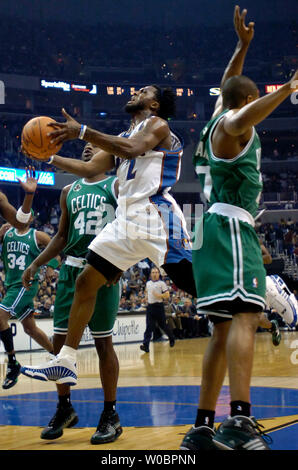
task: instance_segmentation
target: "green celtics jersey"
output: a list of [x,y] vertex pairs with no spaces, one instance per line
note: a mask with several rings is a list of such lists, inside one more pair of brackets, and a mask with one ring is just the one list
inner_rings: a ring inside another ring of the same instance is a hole
[[115,211],[117,204],[114,188],[116,177],[112,176],[97,182],[89,183],[83,178],[78,180],[73,183],[68,193],[66,201],[69,219],[69,228],[67,245],[64,251],[65,254],[76,257],[84,257],[87,253],[89,244],[94,238],[104,227],[108,223],[115,219]]
[[212,148],[211,139],[214,128],[222,117],[227,111],[227,110],[208,122],[200,134],[200,140],[193,157],[193,163],[203,189],[205,197],[210,205],[217,202],[229,204],[245,209],[255,218],[262,190],[262,178],[260,170],[261,158],[261,147],[260,140],[254,128],[251,139],[239,155],[231,159],[224,159],[216,157],[213,153]]
[[[7,288],[13,285],[22,285],[22,276],[24,271],[35,259],[39,255],[41,250],[39,249],[36,238],[36,229],[30,228],[25,234],[19,234],[15,228],[12,228],[6,232],[3,240],[2,253],[2,257],[5,275],[5,285]],[[38,279],[38,271],[35,277],[35,279]]]

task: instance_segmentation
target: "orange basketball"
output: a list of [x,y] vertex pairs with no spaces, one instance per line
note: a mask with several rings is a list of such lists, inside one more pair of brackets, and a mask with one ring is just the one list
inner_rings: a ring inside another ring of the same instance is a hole
[[63,144],[55,145],[50,142],[51,138],[47,134],[55,129],[46,125],[49,123],[55,122],[55,120],[49,117],[45,116],[40,116],[32,119],[27,122],[23,128],[21,137],[21,141],[23,149],[31,156],[39,160],[48,160],[50,156],[54,155],[59,151]]

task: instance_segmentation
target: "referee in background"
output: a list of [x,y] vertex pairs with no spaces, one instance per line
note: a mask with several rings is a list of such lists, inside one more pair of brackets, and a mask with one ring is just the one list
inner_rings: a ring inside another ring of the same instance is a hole
[[167,325],[164,305],[162,301],[169,299],[170,293],[168,287],[164,281],[160,280],[160,270],[156,267],[151,268],[151,279],[146,284],[146,290],[148,301],[146,320],[146,330],[145,330],[143,343],[140,347],[141,350],[148,353],[150,340],[156,324],[162,329],[169,338],[170,343],[170,347],[173,347],[175,343],[175,339],[173,333]]

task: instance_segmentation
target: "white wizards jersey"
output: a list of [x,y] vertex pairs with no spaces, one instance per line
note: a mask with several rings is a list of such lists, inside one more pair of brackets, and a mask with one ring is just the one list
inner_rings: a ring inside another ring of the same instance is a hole
[[[115,163],[119,185],[118,205],[115,220],[105,226],[90,244],[89,249],[124,271],[147,257],[157,266],[162,266],[167,263],[178,263],[184,259],[191,262],[192,256],[191,245],[183,213],[173,197],[169,194],[169,190],[179,179],[181,167],[182,147],[181,142],[175,134],[171,133],[171,149],[169,150],[157,147],[133,159],[122,159],[115,156]],[[146,125],[147,119],[135,126],[132,132],[122,133],[121,137],[132,138]]]
[[[181,159],[183,152],[182,144],[176,135],[171,132],[171,149],[169,150],[158,147],[148,151],[144,154],[133,159],[123,159],[115,156],[115,165],[117,169],[117,176],[119,180],[119,187],[118,206],[126,205],[126,207],[158,194],[162,195],[169,190],[179,180],[181,169]],[[134,137],[143,127],[150,117],[140,123],[130,132],[124,132],[120,136],[129,138]]]

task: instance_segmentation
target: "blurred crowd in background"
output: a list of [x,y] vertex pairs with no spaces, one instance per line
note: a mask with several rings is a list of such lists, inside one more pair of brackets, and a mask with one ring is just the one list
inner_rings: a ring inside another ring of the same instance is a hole
[[[105,72],[105,79],[113,79],[114,75],[113,67],[127,68],[126,77],[123,71],[123,78],[132,80],[130,68],[138,80],[163,81],[177,83],[204,83],[218,78],[217,69],[223,69],[230,57],[232,45],[236,39],[232,24],[228,27],[213,27],[206,25],[194,26],[190,25],[186,26],[162,28],[135,23],[126,25],[122,22],[117,25],[99,21],[97,25],[87,25],[83,23],[68,23],[60,21],[49,21],[43,22],[17,18],[2,23],[0,31],[0,44],[5,44],[7,37],[15,40],[0,50],[0,72],[63,78],[69,80],[72,76],[96,79],[103,76],[102,70],[95,68],[100,66],[111,70]],[[253,46],[253,52],[247,57],[246,68],[253,73],[255,80],[262,80],[264,76],[269,80],[278,78],[284,80],[288,78],[293,66],[291,57],[298,53],[294,45],[297,37],[297,20],[294,16],[292,21],[280,28],[279,24],[258,23],[258,37]],[[87,47],[85,41],[92,38]],[[272,35],[272,31],[275,26],[276,34]],[[285,54],[289,59],[282,61]]]

